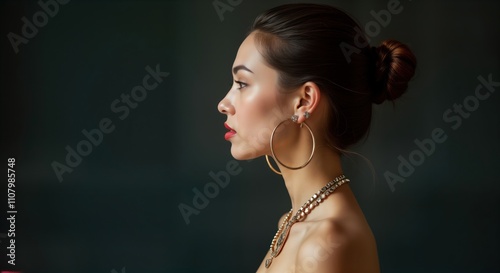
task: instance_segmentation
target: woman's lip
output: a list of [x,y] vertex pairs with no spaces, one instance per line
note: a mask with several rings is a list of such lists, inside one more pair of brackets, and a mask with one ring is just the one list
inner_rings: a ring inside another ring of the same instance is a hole
[[227,123],[224,123],[225,128],[231,131],[237,132],[235,130],[230,127]]
[[227,123],[224,123],[225,128],[230,131],[226,132],[225,136],[224,136],[226,140],[228,140],[236,134],[236,131],[230,127]]
[[232,131],[230,131],[226,133],[224,137],[226,141],[227,140],[228,140],[236,134],[236,132]]

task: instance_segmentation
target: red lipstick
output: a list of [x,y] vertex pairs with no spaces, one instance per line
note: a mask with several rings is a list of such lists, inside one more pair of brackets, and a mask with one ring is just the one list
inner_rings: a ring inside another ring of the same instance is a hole
[[226,140],[228,140],[236,134],[236,131],[230,127],[227,123],[224,123],[225,128],[228,130],[230,130],[224,135],[226,136],[224,136]]

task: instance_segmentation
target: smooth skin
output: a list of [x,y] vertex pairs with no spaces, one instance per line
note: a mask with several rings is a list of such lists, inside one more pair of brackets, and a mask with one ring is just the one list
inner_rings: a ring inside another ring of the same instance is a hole
[[[293,215],[310,197],[334,178],[343,173],[339,153],[328,147],[324,138],[327,121],[328,103],[322,97],[318,86],[312,82],[307,82],[294,90],[283,90],[279,87],[278,72],[267,64],[259,51],[259,46],[255,40],[255,33],[251,33],[241,44],[233,65],[234,84],[218,105],[218,110],[227,116],[227,124],[237,132],[230,140],[232,156],[241,161],[271,154],[269,141],[272,130],[282,121],[289,119],[294,114],[299,116],[298,123],[307,122],[315,136],[316,150],[313,158],[307,166],[298,170],[290,170],[278,164],[291,200]],[[265,269],[265,260],[270,257],[269,251],[265,256],[257,272],[271,272],[362,273],[380,273],[375,238],[348,184],[344,184],[313,210],[304,221],[295,223],[292,227],[284,248],[278,257],[274,258],[270,267]],[[311,135],[308,130],[290,122],[285,122],[279,128],[274,138],[274,154],[285,164],[291,166],[300,166],[308,159],[312,149]],[[304,114],[307,110],[311,117],[306,121]],[[278,224],[283,221],[283,216]]]

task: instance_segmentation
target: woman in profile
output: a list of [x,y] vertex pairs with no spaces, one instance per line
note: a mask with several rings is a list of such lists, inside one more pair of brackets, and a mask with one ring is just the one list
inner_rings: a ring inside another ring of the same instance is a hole
[[[396,40],[387,40],[377,47],[370,47],[366,37],[359,37],[359,25],[345,13],[331,6],[311,4],[290,4],[273,8],[265,12],[256,19],[251,30],[239,49],[232,68],[234,84],[218,105],[218,110],[227,116],[225,139],[231,142],[231,154],[235,159],[244,160],[265,156],[271,169],[282,176],[291,200],[291,210],[280,219],[277,232],[257,272],[378,273],[379,267],[376,244],[373,234],[348,184],[349,180],[342,172],[341,157],[348,147],[356,143],[366,135],[371,121],[372,105],[394,100],[404,93],[416,67],[416,59],[408,47]],[[268,157],[273,158],[278,166],[274,168]],[[368,45],[361,48],[354,47],[360,44]]]

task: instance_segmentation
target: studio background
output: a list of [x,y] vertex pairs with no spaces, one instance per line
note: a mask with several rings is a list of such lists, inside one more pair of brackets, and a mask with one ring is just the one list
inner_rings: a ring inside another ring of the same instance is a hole
[[[27,43],[19,44],[17,54],[8,38],[10,32],[22,36],[23,16],[33,23],[33,15],[43,9],[36,1],[1,1],[1,40],[2,168],[7,169],[7,158],[16,157],[16,266],[7,265],[7,181],[1,183],[0,269],[36,272],[254,272],[262,260],[277,227],[277,221],[290,205],[282,179],[269,170],[263,158],[237,162],[237,175],[229,175],[229,184],[186,222],[178,207],[181,203],[192,207],[196,191],[215,181],[210,173],[227,172],[227,165],[234,167],[229,144],[223,137],[225,116],[218,113],[216,105],[229,89],[232,79],[230,70],[238,48],[255,17],[266,9],[292,1],[208,1],[85,1],[71,0],[59,8]],[[456,129],[442,118],[445,112],[474,94],[480,78],[500,82],[500,1],[421,1],[401,0],[401,13],[392,15],[389,23],[372,38],[371,45],[377,45],[384,39],[395,38],[409,45],[419,60],[417,73],[407,92],[394,106],[389,102],[375,107],[371,130],[367,139],[351,149],[369,159],[374,169],[360,157],[352,156],[344,160],[345,171],[377,239],[382,272],[500,272],[499,205],[500,176],[498,172],[500,87],[493,86],[488,98],[480,101]],[[73,149],[86,138],[82,131],[99,128],[99,123],[108,117],[115,129],[103,136],[102,142],[59,180],[52,166],[55,161],[66,165],[67,145]],[[384,173],[397,173],[401,157],[407,159],[418,147],[414,141],[431,138],[435,128],[441,128],[447,136],[404,181],[390,187]],[[141,83],[149,67],[154,70],[158,64],[161,72],[169,72],[125,118],[111,109],[112,103]],[[357,18],[363,27],[375,19],[371,13],[386,9],[390,0],[374,1],[302,1],[336,5]],[[214,4],[231,8],[219,14]]]

